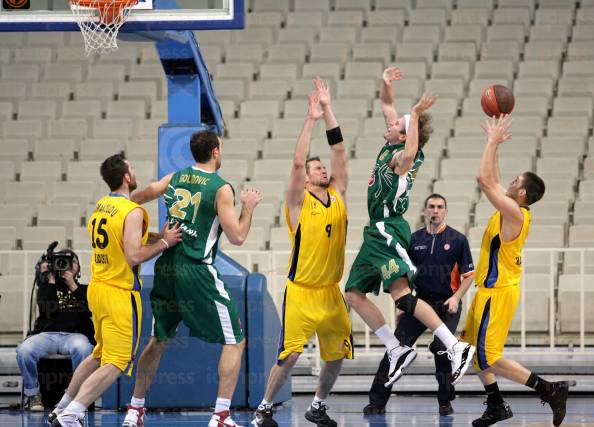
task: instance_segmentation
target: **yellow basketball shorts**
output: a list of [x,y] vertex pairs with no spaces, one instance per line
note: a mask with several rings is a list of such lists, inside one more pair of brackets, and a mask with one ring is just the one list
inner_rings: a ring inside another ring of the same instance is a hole
[[117,367],[126,375],[131,375],[140,339],[142,312],[140,293],[136,291],[129,291],[102,283],[90,282],[87,298],[90,310],[93,316],[96,345],[93,351],[93,357],[101,361],[101,366],[111,364]]
[[520,298],[520,289],[518,285],[500,288],[479,288],[476,293],[469,309],[460,339],[475,346],[474,366],[477,371],[486,370],[501,358],[510,327]]
[[304,347],[314,333],[318,336],[321,358],[325,361],[332,361],[344,358],[353,359],[353,347],[350,321],[346,305],[338,284],[321,287],[313,287],[295,284],[291,281],[287,281],[282,309],[282,327],[279,340],[278,361],[282,361],[291,353],[302,353]]

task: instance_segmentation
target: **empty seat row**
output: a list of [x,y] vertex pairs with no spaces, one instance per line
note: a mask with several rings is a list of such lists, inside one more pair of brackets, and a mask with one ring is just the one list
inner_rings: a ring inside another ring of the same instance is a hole
[[[526,60],[518,64],[508,59],[490,59],[474,62],[444,60],[430,64],[419,61],[413,62],[399,61],[397,65],[403,72],[405,79],[425,80],[429,75],[433,78],[460,78],[466,86],[471,79],[502,79],[512,83],[516,74],[519,82],[532,79],[547,79],[555,83],[559,76],[570,78],[589,78],[594,71],[594,61],[590,60],[574,61],[561,63],[556,60]],[[343,79],[372,79],[378,81],[384,68],[382,62],[371,59],[364,61],[348,61],[344,63],[327,59],[319,63],[264,63],[259,65],[247,63],[240,67],[232,63],[217,63],[213,69],[214,80],[242,80],[248,83],[255,79],[266,81],[287,80],[289,83],[318,75],[330,80],[333,86]],[[295,50],[291,44],[291,51]]]
[[69,118],[65,119],[52,119],[44,120],[38,119],[4,120],[0,121],[0,137],[4,139],[26,139],[31,143],[42,138],[57,139],[81,139],[92,138],[96,139],[103,138],[127,140],[131,138],[140,139],[155,138],[158,129],[163,123],[164,119],[155,119],[145,120],[141,119],[121,118],[97,119]]

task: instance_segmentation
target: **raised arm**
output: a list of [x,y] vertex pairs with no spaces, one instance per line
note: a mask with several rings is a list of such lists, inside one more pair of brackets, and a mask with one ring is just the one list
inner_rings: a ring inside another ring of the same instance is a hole
[[400,69],[396,67],[389,67],[384,70],[380,84],[380,97],[382,110],[385,120],[387,126],[389,126],[397,121],[398,115],[394,105],[394,98],[392,85],[392,81],[402,79],[402,73]]
[[314,92],[308,96],[308,111],[306,119],[299,137],[295,151],[289,179],[286,197],[286,202],[289,210],[291,225],[296,224],[300,214],[301,206],[304,196],[306,175],[305,166],[310,147],[312,133],[316,122],[324,115],[320,108],[320,103],[319,96]]
[[152,244],[146,245],[142,245],[142,236],[145,225],[143,224],[144,218],[142,211],[139,207],[129,212],[124,222],[124,250],[126,259],[129,265],[133,267],[159,254],[168,248],[174,246],[181,241],[181,231],[178,224],[172,227],[167,222],[162,231],[162,238]]
[[243,244],[248,235],[251,225],[252,218],[254,210],[258,203],[262,200],[262,196],[259,190],[253,189],[244,189],[241,193],[241,201],[242,207],[239,219],[236,214],[234,203],[234,197],[232,189],[229,185],[225,185],[217,190],[216,201],[216,207],[217,213],[220,223],[227,238],[231,244],[239,246]]
[[434,95],[425,92],[418,102],[411,110],[409,127],[406,131],[406,138],[404,150],[396,152],[390,163],[390,167],[394,170],[395,173],[401,176],[406,174],[410,169],[416,157],[419,148],[418,131],[419,116],[431,107],[438,98]]
[[348,172],[346,154],[341,131],[332,109],[330,91],[327,83],[317,76],[314,80],[316,91],[322,107],[326,128],[327,139],[330,146],[331,154],[330,156],[332,175],[330,179],[330,184],[341,194],[343,201],[346,201],[346,191],[348,184]]
[[161,180],[152,183],[140,190],[133,192],[131,196],[131,200],[139,204],[143,204],[149,202],[158,198],[165,193],[173,175],[173,173],[164,176]]
[[480,163],[479,173],[477,177],[477,181],[481,190],[496,209],[501,212],[502,222],[502,238],[505,240],[511,240],[517,236],[521,230],[523,222],[523,214],[519,206],[516,201],[506,195],[499,181],[499,173],[497,163],[497,151],[500,144],[510,139],[509,129],[511,124],[511,116],[504,115],[499,118],[492,118],[487,120],[483,126],[483,128],[487,136],[487,143],[483,152]]

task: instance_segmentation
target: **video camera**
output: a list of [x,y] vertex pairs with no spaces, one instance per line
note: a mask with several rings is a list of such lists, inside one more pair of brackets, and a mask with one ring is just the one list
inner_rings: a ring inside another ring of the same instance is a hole
[[72,269],[73,261],[78,256],[72,251],[67,249],[62,251],[54,252],[54,250],[57,246],[59,242],[53,241],[48,247],[46,251],[42,256],[39,263],[47,262],[48,266],[48,271],[56,275],[61,272],[70,270]]

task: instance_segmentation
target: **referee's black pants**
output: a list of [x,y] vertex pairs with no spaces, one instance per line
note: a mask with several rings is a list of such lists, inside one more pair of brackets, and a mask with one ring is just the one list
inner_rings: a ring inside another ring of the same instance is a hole
[[[436,371],[435,376],[438,383],[438,400],[440,404],[445,404],[455,399],[455,387],[450,383],[451,371],[451,363],[446,354],[438,355],[437,352],[447,349],[436,336],[429,347],[434,356]],[[388,387],[383,386],[388,381],[389,362],[387,352],[381,361],[369,392],[369,400],[372,405],[383,407],[386,405],[391,393],[392,386]],[[412,315],[404,313],[399,318],[397,327],[395,331],[395,335],[399,342],[408,346],[412,346],[425,331],[427,327]],[[423,299],[432,307],[449,330],[454,334],[460,319],[462,305],[461,301],[456,313],[452,314],[447,312],[447,307],[443,305],[443,301],[434,301]]]

